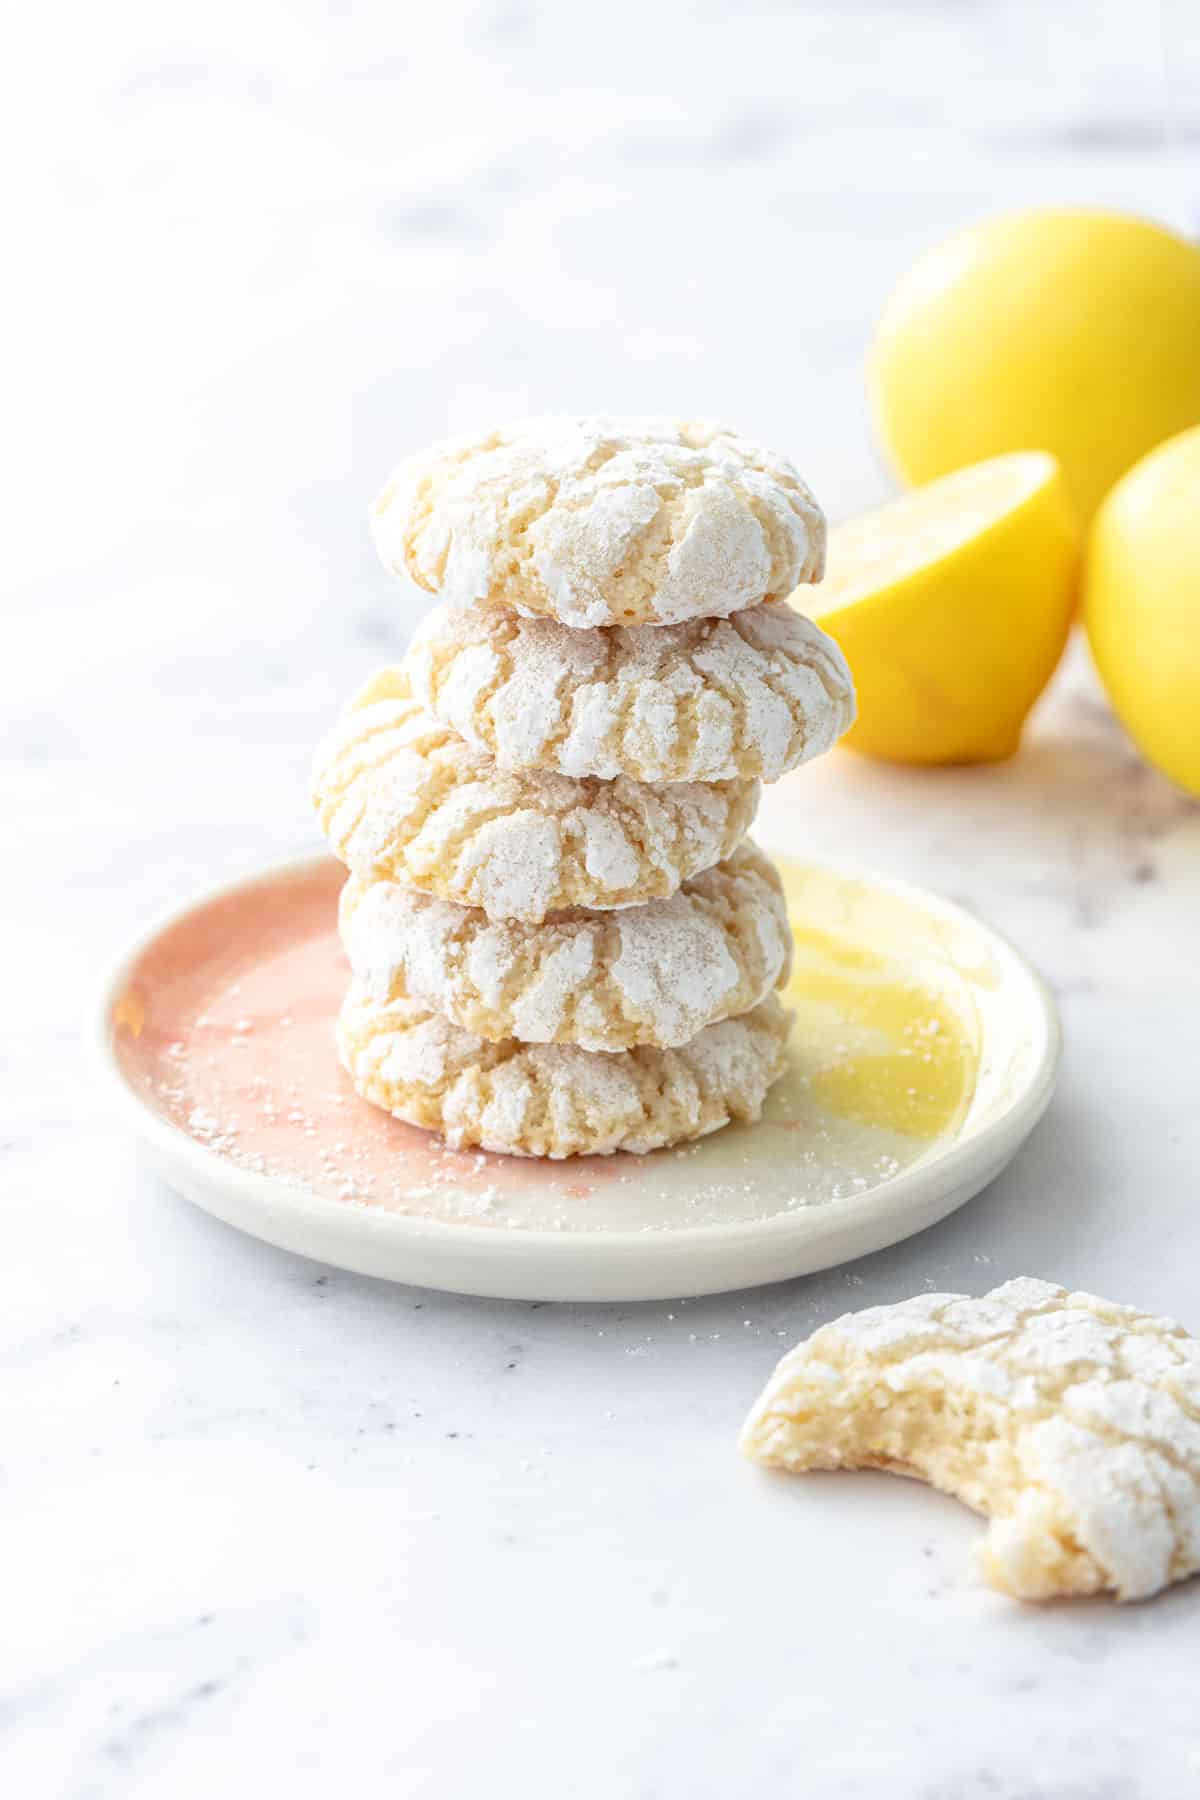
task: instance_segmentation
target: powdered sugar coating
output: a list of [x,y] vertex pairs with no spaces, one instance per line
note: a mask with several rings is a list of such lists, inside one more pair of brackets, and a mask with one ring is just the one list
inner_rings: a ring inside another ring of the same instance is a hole
[[1200,1569],[1200,1344],[1177,1323],[1038,1280],[1020,1278],[976,1299],[956,1294],[931,1294],[845,1316],[817,1332],[783,1359],[746,1423],[740,1445],[755,1460],[786,1469],[885,1467],[921,1477],[991,1517],[980,1560],[991,1583],[1023,1599],[1112,1591],[1123,1600],[1145,1597]]
[[479,906],[492,918],[540,922],[548,913],[578,906],[605,909],[632,905],[675,892],[683,881],[730,855],[751,825],[759,794],[756,782],[652,784],[572,778],[544,772],[506,773],[419,707],[400,671],[386,670],[367,687],[317,754],[312,797],[335,854],[364,880],[391,879],[466,906]]
[[711,1025],[687,1045],[676,1049],[640,1048],[608,1054],[568,1046],[489,1042],[410,1002],[375,1002],[354,983],[338,1018],[338,1045],[342,1060],[359,1095],[405,1121],[443,1134],[453,1146],[554,1158],[626,1150],[640,1153],[710,1134],[733,1120],[757,1120],[768,1089],[784,1068],[789,1017],[774,995],[741,1018]]
[[685,883],[676,895],[612,913],[574,911],[533,926],[488,920],[485,914],[384,881],[365,886],[352,877],[343,889],[339,925],[354,975],[372,999],[417,1001],[485,1039],[574,1044],[589,1050],[617,1052],[640,1044],[669,1047],[685,1044],[707,1025],[748,1011],[787,977],[792,942],[781,884],[770,862],[753,846],[745,843],[729,860]]
[[456,605],[487,603],[580,628],[725,616],[822,578],[826,525],[812,494],[789,462],[716,424],[647,418],[542,417],[477,436],[450,440],[400,463],[373,507],[371,528],[384,565]]
[[437,606],[423,619],[404,662],[415,696],[462,737],[507,769],[542,768],[574,776],[629,777],[644,781],[773,779],[830,749],[854,719],[854,685],[842,652],[818,626],[783,602],[749,608],[726,619],[693,620],[679,625],[572,629],[547,618],[529,619],[496,608]]

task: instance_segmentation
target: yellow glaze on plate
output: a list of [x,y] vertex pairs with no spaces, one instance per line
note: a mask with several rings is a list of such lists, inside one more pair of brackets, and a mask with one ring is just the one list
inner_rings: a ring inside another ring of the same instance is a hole
[[[817,872],[788,866],[782,865],[795,949],[793,975],[782,996],[797,1016],[792,1039],[793,1065],[803,1072],[811,1101],[837,1118],[927,1143],[957,1129],[965,1118],[976,1089],[980,1054],[980,1021],[973,990],[980,979],[996,979],[976,958],[958,962],[944,934],[929,933],[930,917],[878,888],[864,888],[856,895],[842,882],[848,924],[842,932],[811,921],[814,913],[824,911],[830,896],[814,879]],[[913,955],[929,937],[927,955]]]

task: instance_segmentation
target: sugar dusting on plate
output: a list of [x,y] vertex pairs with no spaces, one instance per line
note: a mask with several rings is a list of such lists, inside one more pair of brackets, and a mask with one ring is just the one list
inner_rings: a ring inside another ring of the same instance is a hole
[[756,1219],[853,1196],[879,1185],[926,1154],[939,1137],[955,1132],[972,1095],[975,1053],[952,996],[937,990],[850,939],[797,926],[798,970],[787,999],[800,1008],[790,1071],[773,1091],[763,1122],[648,1157],[611,1156],[554,1164],[448,1149],[434,1136],[400,1123],[357,1098],[335,1059],[332,1024],[348,974],[336,931],[336,902],[344,871],[330,860],[261,879],[201,905],[153,940],[137,962],[112,1015],[119,1064],[132,1087],[175,1126],[234,1165],[347,1204],[492,1227],[582,1231],[655,1229]]

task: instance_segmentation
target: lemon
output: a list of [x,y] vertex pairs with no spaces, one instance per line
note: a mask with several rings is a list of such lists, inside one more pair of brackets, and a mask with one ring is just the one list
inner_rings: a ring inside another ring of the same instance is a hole
[[826,581],[803,595],[803,605],[843,648],[855,678],[859,718],[842,742],[871,755],[907,763],[999,761],[1016,751],[1024,719],[1059,661],[1071,623],[1078,565],[1078,535],[1058,466],[1051,455],[1034,451],[997,458],[945,477],[836,528],[831,534]]
[[869,358],[869,379],[879,432],[897,468],[908,483],[924,482],[970,463],[1007,451],[1042,447],[1058,457],[1079,518],[1086,523],[1111,484],[1158,442],[1200,421],[1200,249],[1165,229],[1128,215],[1086,210],[1033,210],[983,221],[931,250],[899,284],[884,311]]
[[1200,795],[1200,429],[1190,430],[1163,444],[1134,467],[1111,492],[1094,521],[1087,551],[1084,617],[1094,659],[1115,711],[1148,760],[1191,794]]

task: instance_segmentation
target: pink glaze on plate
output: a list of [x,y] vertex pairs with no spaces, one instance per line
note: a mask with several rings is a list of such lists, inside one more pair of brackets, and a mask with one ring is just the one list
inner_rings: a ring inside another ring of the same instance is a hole
[[120,1069],[133,1090],[175,1126],[239,1167],[283,1179],[330,1198],[423,1215],[453,1195],[453,1213],[483,1223],[505,1223],[504,1199],[539,1186],[544,1203],[584,1201],[598,1182],[619,1179],[623,1158],[589,1158],[558,1165],[446,1148],[438,1138],[395,1120],[358,1098],[336,1059],[332,1027],[349,975],[336,932],[337,899],[345,871],[330,859],[297,871],[265,876],[202,904],[155,937],[136,961],[112,1013],[114,1049]]

